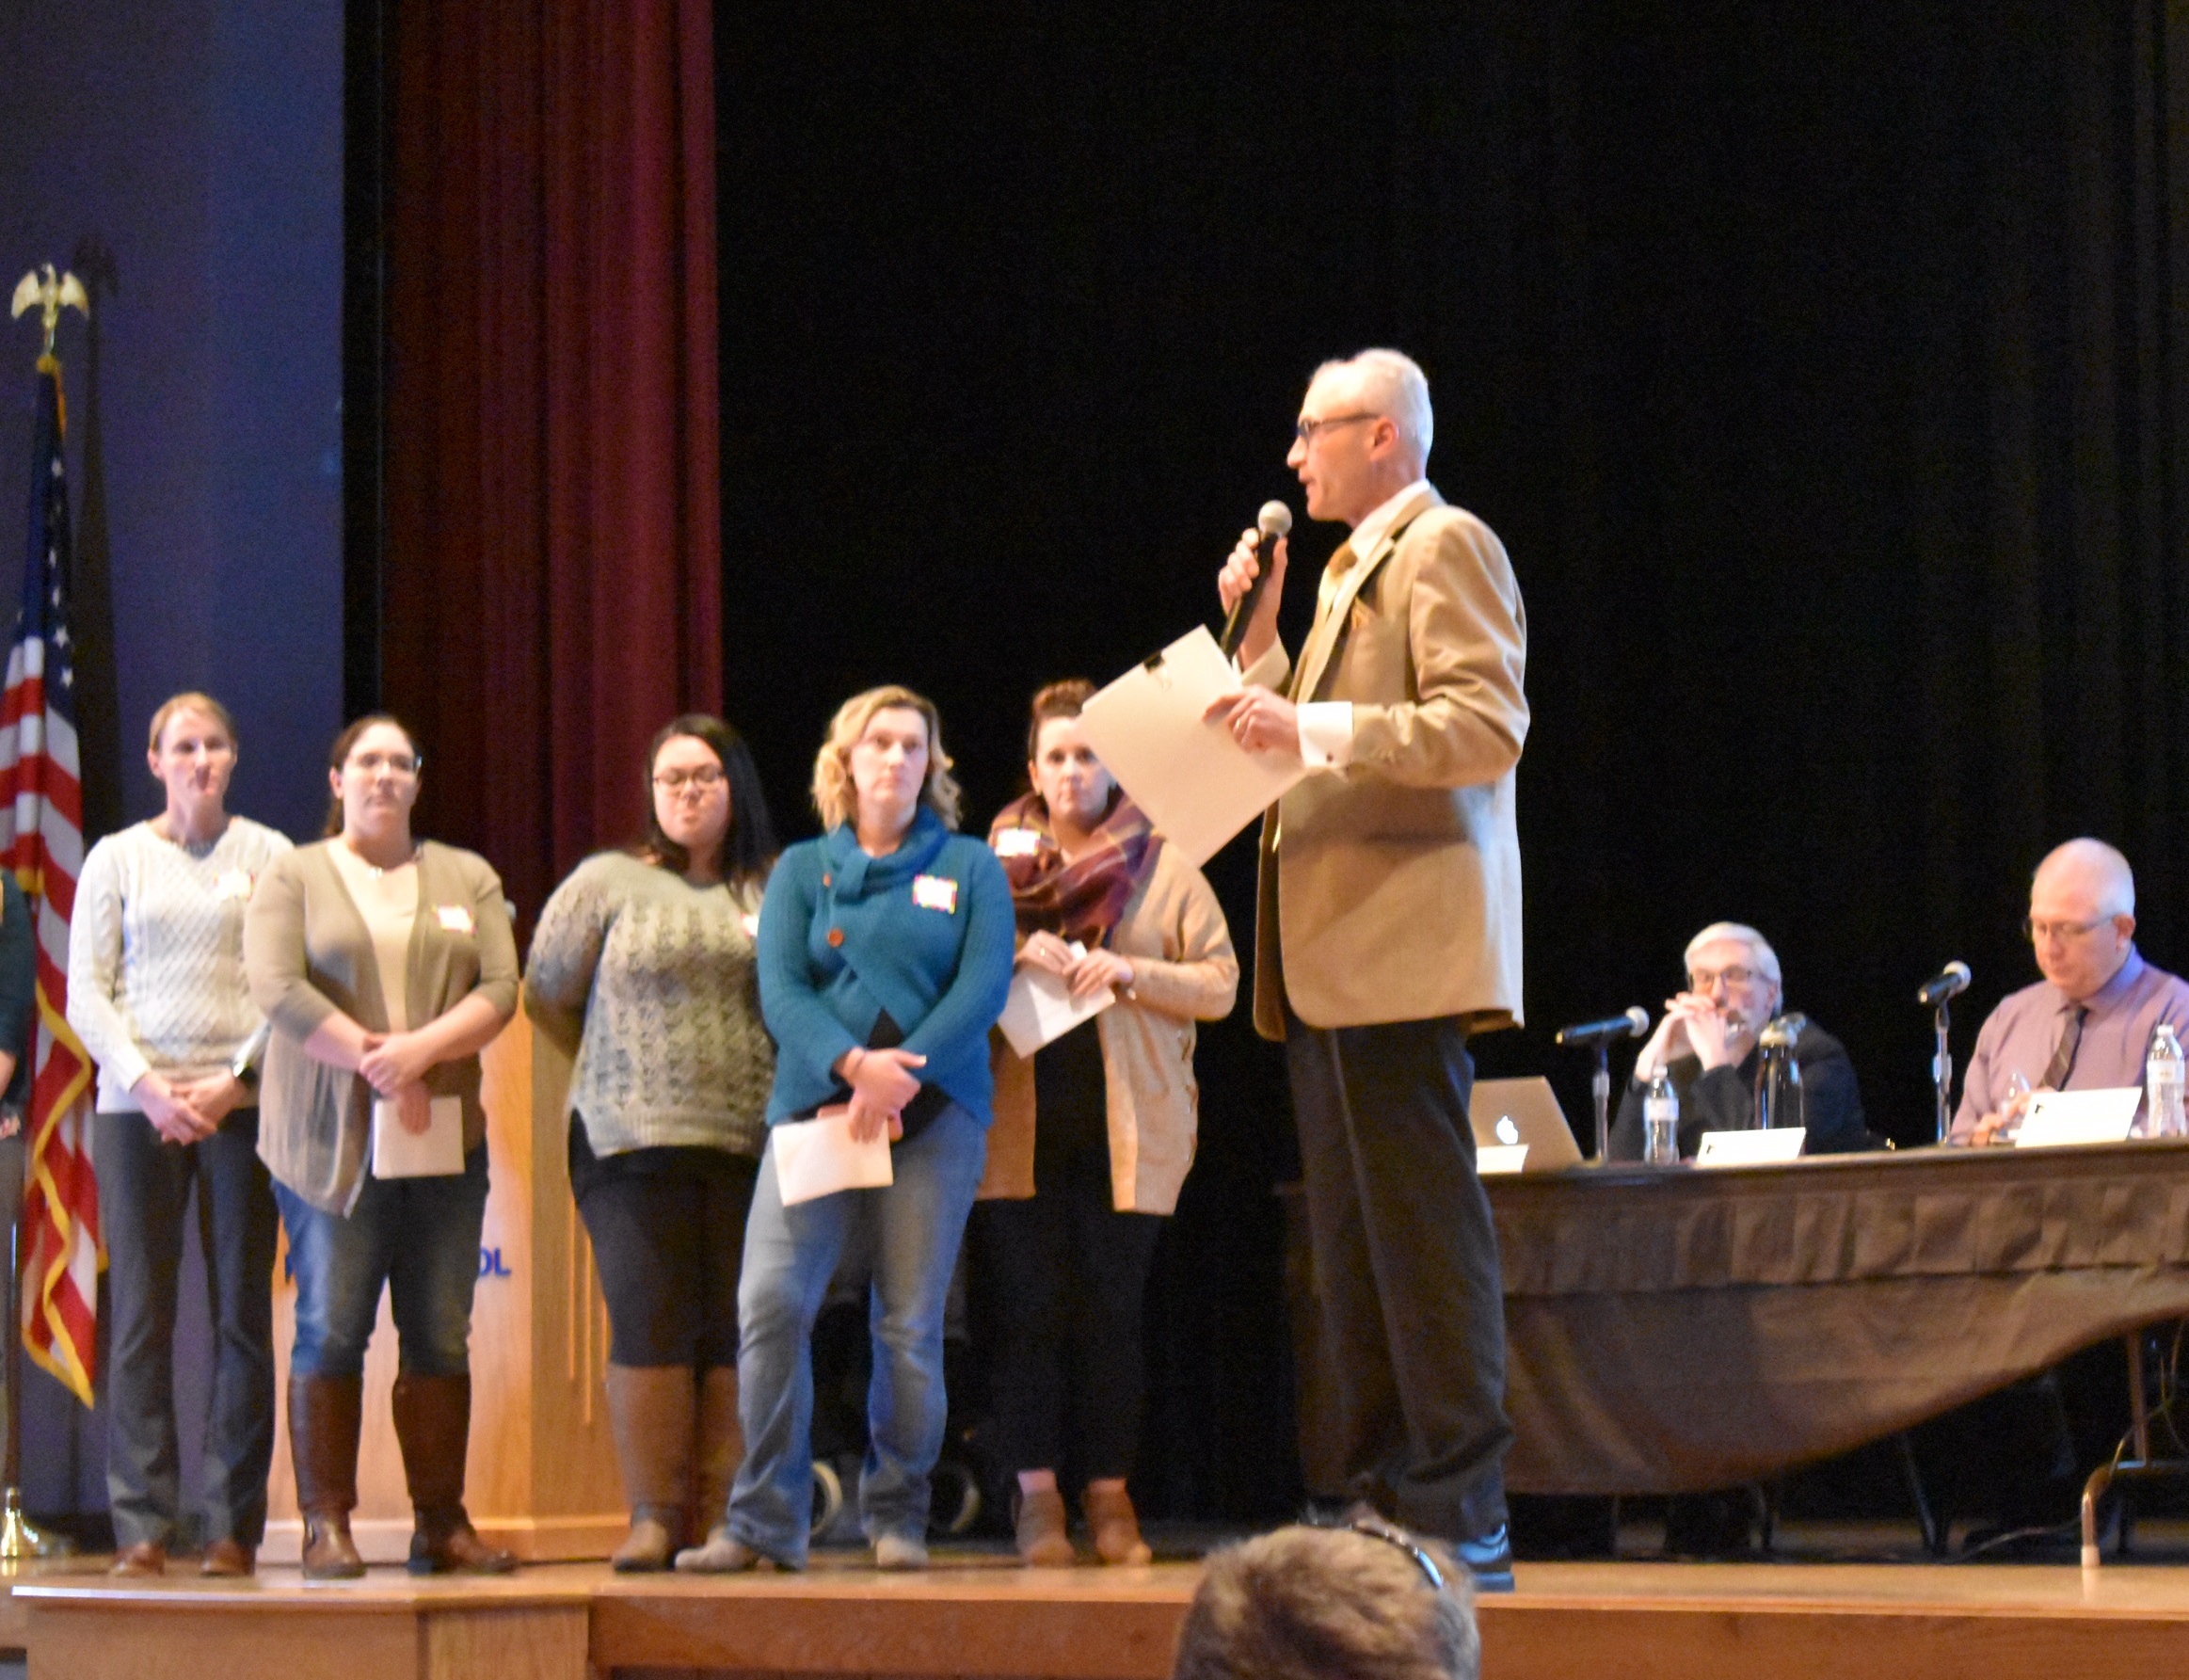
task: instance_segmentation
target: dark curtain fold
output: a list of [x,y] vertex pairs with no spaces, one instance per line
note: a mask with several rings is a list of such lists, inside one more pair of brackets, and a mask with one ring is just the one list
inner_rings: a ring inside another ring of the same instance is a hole
[[720,707],[722,665],[711,8],[703,0],[572,0],[499,8],[403,0],[391,35],[384,700],[417,729],[429,761],[421,831],[478,849],[497,866],[527,921],[557,879],[588,851],[636,837],[643,822],[642,751],[654,730],[679,711]]

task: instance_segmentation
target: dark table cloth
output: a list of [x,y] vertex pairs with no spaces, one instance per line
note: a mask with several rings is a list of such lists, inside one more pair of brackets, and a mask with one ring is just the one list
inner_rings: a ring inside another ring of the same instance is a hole
[[1814,1159],[1781,1166],[1707,1171],[1619,1167],[1488,1180],[1504,1264],[1509,1354],[1508,1405],[1517,1432],[1506,1476],[1511,1491],[1535,1494],[1648,1494],[1705,1490],[1762,1477],[1876,1440],[2051,1366],[2077,1349],[2145,1324],[2189,1315],[2189,1144],[2134,1144],[2041,1150],[1931,1150]]

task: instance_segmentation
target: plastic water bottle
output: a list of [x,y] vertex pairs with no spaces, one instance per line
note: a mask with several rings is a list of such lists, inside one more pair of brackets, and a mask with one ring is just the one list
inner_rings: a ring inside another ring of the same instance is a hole
[[1669,1071],[1661,1065],[1650,1082],[1644,1097],[1643,1108],[1645,1130],[1643,1159],[1644,1164],[1671,1165],[1678,1161],[1677,1133],[1679,1100]]
[[2182,1048],[2170,1024],[2161,1023],[2153,1033],[2148,1052],[2146,1071],[2146,1137],[2177,1138],[2189,1137],[2189,1118],[2184,1112],[2184,1061]]

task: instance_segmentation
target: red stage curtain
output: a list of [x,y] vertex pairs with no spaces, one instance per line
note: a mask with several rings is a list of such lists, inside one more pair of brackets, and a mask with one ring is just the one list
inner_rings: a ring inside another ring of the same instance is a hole
[[385,703],[416,728],[429,763],[420,832],[478,849],[500,870],[527,923],[559,877],[589,851],[635,837],[643,821],[642,752],[655,728],[680,711],[720,709],[722,666],[711,6],[705,0],[566,0],[485,7],[463,0],[410,0],[391,8],[385,610],[382,665]]

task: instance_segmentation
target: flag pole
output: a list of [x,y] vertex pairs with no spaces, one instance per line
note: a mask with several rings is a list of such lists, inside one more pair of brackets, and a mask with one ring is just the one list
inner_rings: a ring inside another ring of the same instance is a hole
[[[15,1573],[27,1563],[66,1549],[59,1536],[47,1537],[29,1521],[23,1509],[20,1486],[22,1367],[21,1264],[22,1224],[26,1198],[18,1186],[8,1233],[7,1314],[4,1369],[6,1417],[4,1451],[0,1451],[0,1575]],[[63,307],[73,307],[88,315],[88,296],[73,273],[57,274],[51,264],[26,274],[12,294],[11,314],[18,319],[34,307],[40,309],[42,342],[40,363],[54,361],[58,326]],[[26,1167],[32,1141],[25,1128],[23,1135]]]
[[22,1197],[18,1195],[8,1232],[8,1319],[6,1338],[5,1375],[7,1419],[4,1474],[0,1479],[0,1573],[13,1573],[26,1562],[54,1554],[54,1543],[28,1521],[23,1510],[20,1487],[21,1335],[19,1304]]

